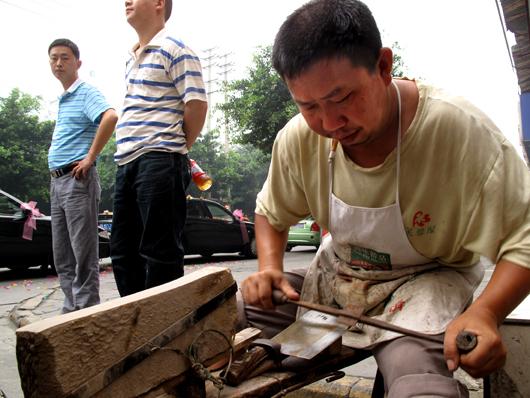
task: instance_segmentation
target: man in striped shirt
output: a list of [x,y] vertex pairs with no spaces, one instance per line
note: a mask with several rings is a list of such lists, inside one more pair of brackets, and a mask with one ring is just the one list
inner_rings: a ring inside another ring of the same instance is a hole
[[49,60],[52,72],[61,83],[65,91],[59,98],[59,112],[49,151],[48,160],[51,173],[51,205],[53,252],[55,265],[65,297],[61,314],[99,304],[98,225],[97,221],[100,196],[99,176],[95,164],[97,158],[113,132],[118,118],[116,113],[97,89],[83,82],[78,75],[78,70],[81,66],[79,48],[69,39],[57,39],[49,47]]
[[183,261],[184,253],[181,236],[186,216],[186,196],[185,191],[191,180],[190,162],[187,154],[203,127],[207,111],[207,103],[199,58],[179,40],[169,35],[164,26],[171,13],[171,0],[125,0],[127,22],[137,31],[139,42],[131,49],[125,72],[126,96],[117,129],[117,150],[115,157],[118,167],[116,178],[111,249],[111,256],[117,284],[121,297],[177,279],[183,275]]

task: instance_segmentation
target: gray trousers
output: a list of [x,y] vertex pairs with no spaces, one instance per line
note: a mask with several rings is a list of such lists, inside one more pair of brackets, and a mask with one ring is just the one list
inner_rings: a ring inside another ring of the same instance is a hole
[[[402,337],[379,344],[371,351],[384,378],[387,398],[428,397],[442,397],[453,398],[470,397],[467,387],[455,379],[447,367],[443,351],[444,334],[440,334],[438,343],[411,337]],[[237,295],[239,320],[236,326],[236,333],[248,327],[255,327],[263,331],[263,338],[272,338],[295,321],[297,308],[295,305],[289,304],[279,307],[273,312],[246,305],[239,291]],[[286,277],[293,288],[300,293],[308,267],[285,272]]]
[[92,165],[87,172],[86,179],[71,178],[69,173],[60,177],[51,179],[51,207],[53,251],[55,267],[59,278],[60,285],[65,297],[61,314],[67,313],[95,305],[100,304],[99,289],[98,234],[98,210],[100,198],[100,187],[98,173],[96,167]]

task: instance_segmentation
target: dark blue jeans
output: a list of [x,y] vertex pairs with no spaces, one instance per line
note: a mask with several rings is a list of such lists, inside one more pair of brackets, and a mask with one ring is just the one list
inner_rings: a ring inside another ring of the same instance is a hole
[[186,217],[186,190],[191,180],[191,168],[188,156],[175,153],[149,152],[122,166],[117,166],[111,239],[111,256],[114,273],[119,292],[122,297],[134,293],[175,280],[184,275],[184,251],[181,242],[181,232],[184,226]]

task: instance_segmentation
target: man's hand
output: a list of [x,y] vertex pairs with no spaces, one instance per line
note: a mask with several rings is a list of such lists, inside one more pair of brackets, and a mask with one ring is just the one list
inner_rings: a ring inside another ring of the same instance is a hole
[[[498,329],[505,319],[524,299],[530,293],[530,269],[517,265],[502,258],[497,264],[488,284],[480,296],[464,313],[453,321],[448,327],[445,335],[444,352],[449,370],[455,371],[459,366],[474,377],[483,377],[503,367],[506,361],[506,349],[501,341]],[[477,346],[470,352],[466,354],[460,354],[455,343],[458,333],[465,330],[474,333],[477,337]]]
[[271,268],[267,268],[248,277],[242,282],[242,291],[243,297],[246,303],[267,310],[274,310],[275,308],[271,298],[272,290],[274,288],[282,291],[291,299],[298,300],[300,295],[291,287],[281,270]]
[[[444,349],[444,354],[446,358],[449,370],[454,371],[460,367],[473,377],[478,378],[484,377],[502,368],[506,362],[506,355],[507,351],[500,337],[497,325],[497,317],[489,311],[479,306],[473,307],[472,305],[467,311],[453,321],[448,327],[445,334]],[[477,346],[471,351],[467,353],[460,353],[456,345],[456,339],[458,334],[464,330],[473,332],[477,338]]]
[[84,179],[86,178],[86,174],[89,168],[93,165],[94,161],[93,159],[91,162],[88,156],[86,158],[81,161],[75,162],[72,163],[77,166],[75,166],[71,173],[71,177],[73,178],[75,176],[79,181],[81,174]]

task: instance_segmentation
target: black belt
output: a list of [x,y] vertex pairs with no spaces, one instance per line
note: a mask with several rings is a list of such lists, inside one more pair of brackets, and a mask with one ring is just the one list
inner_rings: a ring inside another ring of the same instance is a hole
[[52,178],[57,178],[69,173],[74,169],[76,165],[70,165],[63,168],[56,169],[51,171],[50,174]]
[[[69,173],[77,166],[75,165],[70,165],[63,168],[56,169],[51,171],[50,174],[52,178],[57,178]],[[94,162],[94,167],[96,164],[96,162]]]

